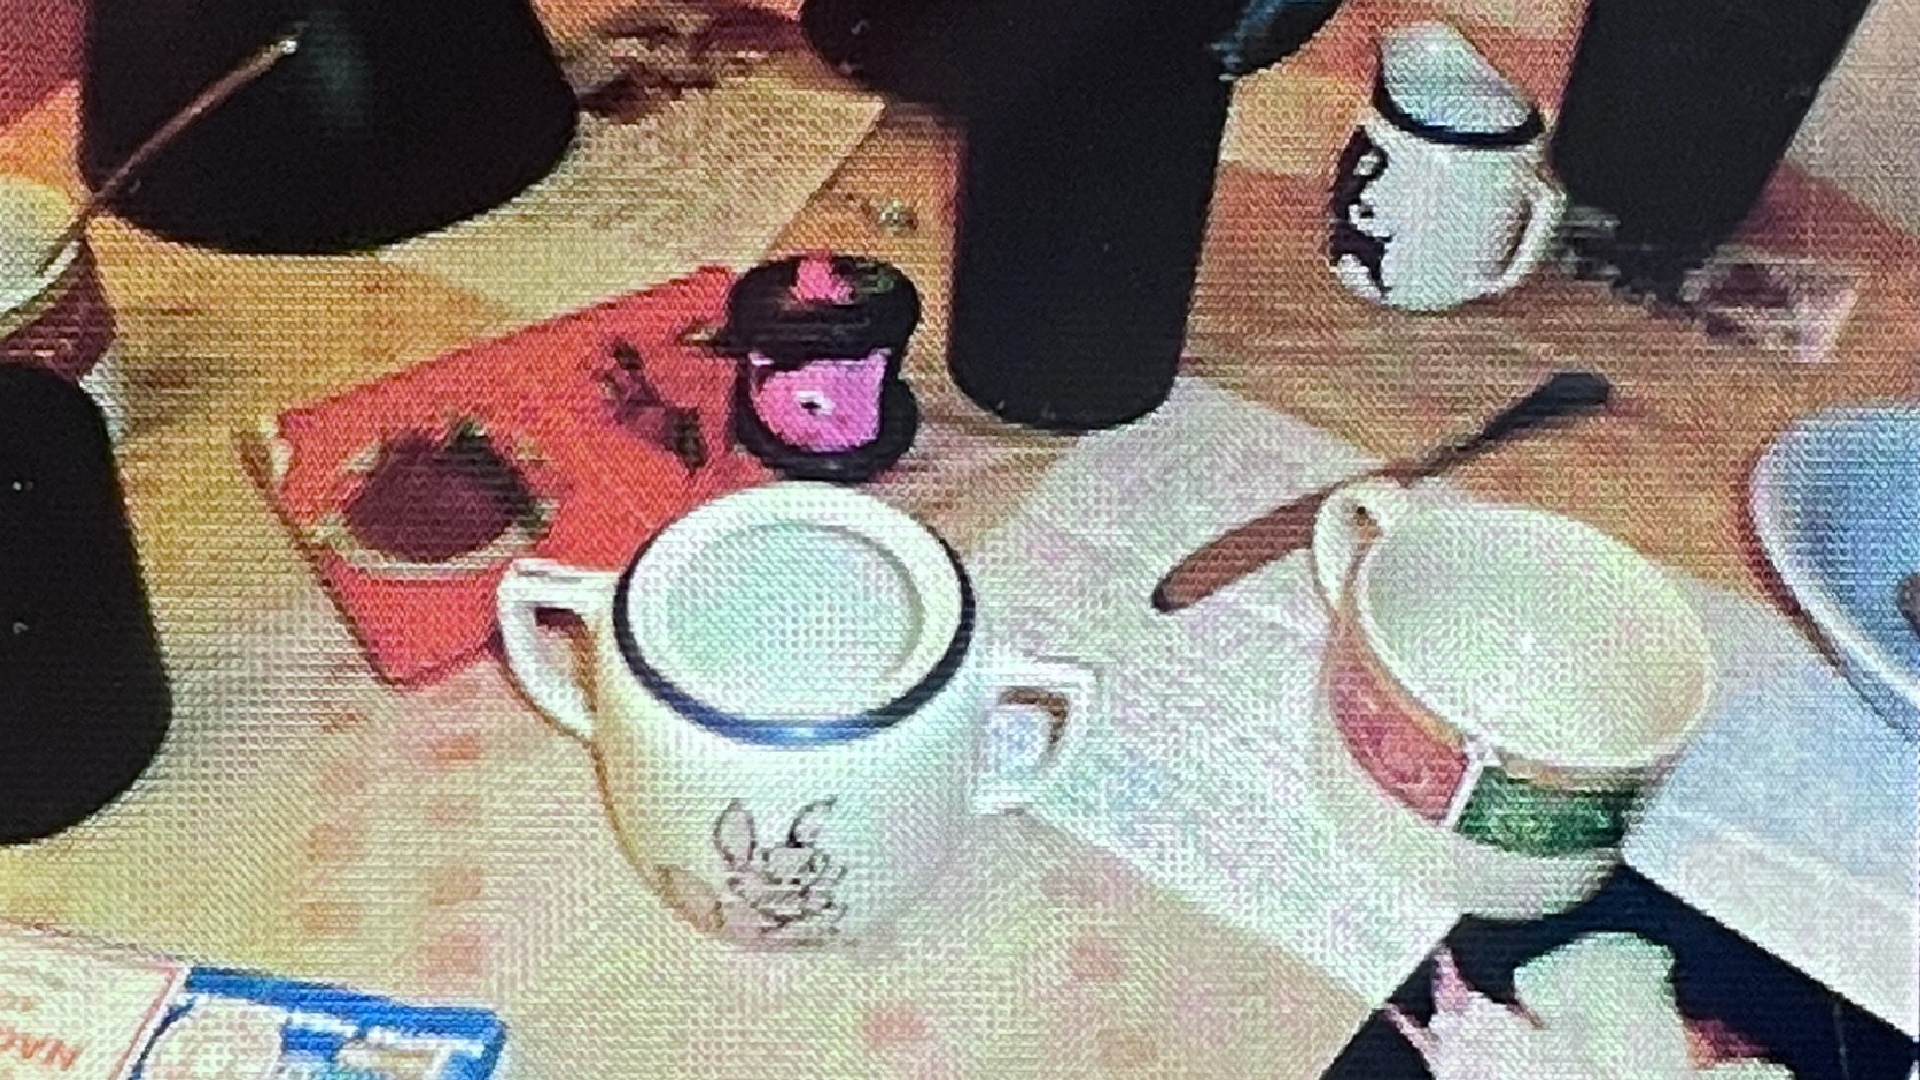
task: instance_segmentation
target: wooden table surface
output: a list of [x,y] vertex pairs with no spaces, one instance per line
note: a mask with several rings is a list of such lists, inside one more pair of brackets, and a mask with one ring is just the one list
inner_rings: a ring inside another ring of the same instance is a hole
[[[1765,363],[1609,296],[1603,288],[1544,274],[1510,296],[1444,316],[1409,316],[1374,307],[1340,290],[1319,256],[1324,176],[1353,110],[1312,104],[1333,85],[1352,101],[1358,75],[1342,80],[1308,69],[1262,77],[1246,94],[1263,105],[1291,99],[1309,106],[1236,117],[1237,139],[1259,148],[1223,169],[1193,310],[1187,369],[1390,456],[1467,426],[1557,366],[1592,366],[1616,382],[1622,405],[1611,415],[1524,442],[1463,470],[1461,481],[1477,494],[1550,508],[1583,519],[1674,565],[1755,596],[1772,590],[1745,531],[1745,482],[1755,456],[1792,419],[1835,403],[1920,392],[1920,244],[1822,185],[1785,173],[1774,185],[1751,231],[1772,246],[1819,255],[1863,270],[1861,298],[1831,363]],[[265,416],[514,326],[512,317],[454,286],[368,256],[284,258],[234,256],[175,247],[108,217],[90,234],[119,320],[119,354],[136,389],[135,431],[121,450],[125,485],[162,636],[176,672],[234,653],[236,626],[253,635],[290,596],[316,619],[312,576],[242,469],[233,437]],[[0,853],[0,917],[37,918],[232,962],[378,982],[392,934],[360,922],[328,938],[326,920],[285,881],[286,859],[246,854],[248,821],[277,836],[301,826],[258,819],[295,793],[341,752],[318,735],[340,702],[292,702],[323,718],[281,744],[262,734],[260,771],[232,801],[210,794],[195,813],[213,814],[213,838],[201,842],[186,824],[84,827],[47,846]],[[1003,516],[1069,441],[1000,425],[962,399],[945,378],[942,355],[957,134],[924,110],[897,103],[774,246],[865,251],[902,265],[923,291],[929,313],[908,368],[934,433],[885,488],[966,549]],[[68,88],[0,133],[0,166],[79,190],[72,164],[76,94]],[[327,657],[361,714],[427,709],[355,675],[347,648],[331,637]],[[915,207],[920,229],[900,237],[880,231],[858,205],[891,197]],[[1319,1039],[1337,1044],[1370,1004],[1344,1001],[1325,1008]],[[566,784],[590,785],[583,763],[566,747],[539,749]],[[551,978],[561,987],[594,981],[598,968],[576,957]],[[189,723],[186,754],[233,746]],[[562,6],[549,20],[561,38],[590,22]],[[564,1024],[532,1036],[549,1049],[566,1041]],[[297,671],[274,696],[299,699]]]

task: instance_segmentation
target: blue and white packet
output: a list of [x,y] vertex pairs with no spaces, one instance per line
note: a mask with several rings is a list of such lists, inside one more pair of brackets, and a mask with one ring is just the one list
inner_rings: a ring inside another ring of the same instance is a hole
[[489,1080],[501,1057],[505,1027],[492,1012],[480,1008],[414,1005],[360,992],[239,971],[199,967],[191,969],[127,1080]]

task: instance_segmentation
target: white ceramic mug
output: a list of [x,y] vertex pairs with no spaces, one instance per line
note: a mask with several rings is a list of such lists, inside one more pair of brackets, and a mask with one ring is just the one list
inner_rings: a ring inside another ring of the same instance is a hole
[[[619,573],[579,570],[538,558],[514,562],[499,588],[499,621],[511,670],[533,702],[594,748],[613,821],[633,862],[665,901],[698,927],[743,944],[775,946],[857,940],[936,884],[949,852],[971,815],[1020,806],[1069,751],[1098,686],[1085,668],[996,652],[980,624],[966,571],[948,546],[912,518],[870,496],[827,484],[788,482],[748,489],[705,504],[668,526]],[[582,618],[593,649],[584,684],[538,640],[537,611],[568,610]]]
[[[1312,552],[1316,577],[1333,617],[1322,678],[1320,743],[1334,752],[1321,762],[1351,799],[1391,805],[1394,828],[1422,833],[1430,854],[1409,859],[1448,863],[1456,896],[1468,912],[1499,918],[1535,918],[1578,903],[1617,862],[1620,842],[1644,793],[1677,755],[1709,699],[1714,670],[1701,619],[1665,571],[1615,539],[1567,517],[1520,507],[1440,501],[1385,481],[1365,481],[1337,491],[1319,510]],[[1379,534],[1369,542],[1359,523],[1370,519]]]
[[1329,205],[1328,259],[1337,277],[1357,295],[1415,312],[1442,310],[1513,288],[1534,270],[1551,247],[1565,204],[1564,192],[1543,176],[1544,125],[1539,111],[1450,25],[1430,21],[1395,30],[1383,39],[1371,110],[1361,119],[1338,164]]

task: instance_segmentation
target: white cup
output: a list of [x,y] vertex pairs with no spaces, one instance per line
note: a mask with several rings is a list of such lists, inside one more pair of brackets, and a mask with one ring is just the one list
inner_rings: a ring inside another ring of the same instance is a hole
[[1564,192],[1544,177],[1544,125],[1538,110],[1449,25],[1430,21],[1395,30],[1384,38],[1371,110],[1361,119],[1338,164],[1329,206],[1328,260],[1339,280],[1358,296],[1415,312],[1442,310],[1514,288],[1534,270],[1551,247],[1565,204]]
[[[978,616],[966,570],[948,546],[910,517],[869,496],[827,484],[789,482],[748,489],[703,505],[667,527],[620,573],[574,569],[543,559],[518,559],[499,586],[500,625],[510,669],[534,704],[594,748],[614,825],[631,859],[660,896],[695,926],[744,945],[778,946],[857,941],[931,887],[971,816],[1020,806],[1073,748],[1073,732],[1096,705],[1097,682],[1083,667],[996,652]],[[539,642],[537,611],[569,610],[583,619],[593,654],[583,679]]]
[[[1316,576],[1332,618],[1315,729],[1320,775],[1337,795],[1334,816],[1373,841],[1404,843],[1401,862],[1449,890],[1469,914],[1512,919],[1541,917],[1583,900],[1619,860],[1619,846],[1642,798],[1675,759],[1710,698],[1714,670],[1702,623],[1667,572],[1618,541],[1570,518],[1522,507],[1443,502],[1384,481],[1364,481],[1337,491],[1319,510],[1312,552]],[[1370,541],[1357,522],[1372,521],[1379,535]]]

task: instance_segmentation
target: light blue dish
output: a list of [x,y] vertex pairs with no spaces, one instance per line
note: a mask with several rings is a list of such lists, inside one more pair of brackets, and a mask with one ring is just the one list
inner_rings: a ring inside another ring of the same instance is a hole
[[1784,432],[1761,458],[1751,483],[1752,510],[1758,538],[1785,585],[1839,654],[1845,675],[1876,712],[1910,738],[1920,739],[1920,643],[1896,605],[1896,590],[1905,576],[1920,570],[1920,402],[1835,409],[1803,420]]

